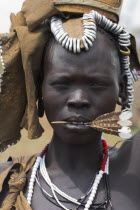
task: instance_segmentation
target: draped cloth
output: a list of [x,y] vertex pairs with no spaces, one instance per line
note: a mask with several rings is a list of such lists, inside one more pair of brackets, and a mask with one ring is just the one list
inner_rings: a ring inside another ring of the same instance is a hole
[[1,207],[0,206],[0,210],[15,210],[13,209],[20,210],[29,210],[33,209],[31,208],[23,194],[23,192],[26,182],[27,173],[34,163],[36,159],[37,155],[32,155],[34,156],[26,157],[25,156],[18,158],[11,158],[12,160],[12,165],[8,168],[2,173],[0,175],[0,193],[2,193],[4,182],[5,180],[11,172],[11,174],[8,183],[9,189],[7,197],[4,200]]
[[[117,0],[77,0],[73,1],[67,0],[26,0],[23,4],[21,11],[17,15],[11,14],[11,22],[10,33],[0,34],[0,37],[2,41],[2,54],[6,70],[5,69],[2,75],[2,91],[0,94],[0,151],[4,151],[8,146],[16,143],[20,138],[20,132],[21,128],[26,128],[28,131],[28,138],[32,139],[39,138],[43,131],[43,129],[39,122],[37,106],[36,104],[37,98],[37,81],[38,75],[41,70],[41,66],[44,47],[45,47],[49,39],[52,35],[50,31],[49,18],[56,15],[63,17],[66,21],[67,30],[68,28],[73,32],[77,33],[78,22],[76,18],[70,18],[77,14],[83,14],[84,12],[88,12],[92,9],[96,10],[105,15],[112,20],[117,22],[119,18],[119,14],[122,2]],[[138,69],[139,65],[136,52],[135,42],[133,39],[132,51],[131,49],[132,67]],[[76,22],[77,27],[73,27],[73,22]]]

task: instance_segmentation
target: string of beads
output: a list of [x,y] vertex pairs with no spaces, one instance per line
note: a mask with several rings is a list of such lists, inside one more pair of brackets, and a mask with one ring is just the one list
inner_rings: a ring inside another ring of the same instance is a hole
[[0,59],[2,67],[2,71],[4,72],[0,73],[0,94],[2,91],[2,85],[3,79],[3,75],[5,72],[5,65],[2,53],[3,53],[2,44],[2,39],[0,36]]
[[86,49],[84,50],[89,50],[90,47],[92,47],[96,38],[97,26],[112,34],[117,41],[120,47],[120,54],[121,68],[122,72],[126,75],[127,79],[128,102],[124,109],[129,111],[132,110],[132,105],[134,100],[133,93],[134,90],[132,86],[134,82],[138,80],[138,75],[135,69],[134,68],[131,72],[130,67],[130,51],[128,48],[131,44],[130,39],[130,35],[123,27],[118,24],[113,22],[104,16],[93,10],[89,13],[83,15],[82,21],[84,30],[83,35],[80,39],[73,38],[69,37],[68,33],[64,30],[63,25],[62,19],[59,17],[52,17],[51,20],[51,30],[56,40],[66,49],[74,53],[80,53],[82,48]]
[[[27,198],[28,203],[31,205],[32,198],[34,189],[35,179],[36,181],[36,175],[39,167],[40,165],[40,170],[43,177],[46,182],[50,187],[53,195],[56,201],[61,208],[68,210],[59,200],[57,197],[55,192],[56,192],[62,196],[70,201],[79,205],[80,203],[76,199],[69,196],[56,187],[51,181],[46,168],[45,163],[45,153],[46,153],[48,149],[48,145],[47,145],[40,154],[37,158],[32,170],[31,177],[29,183]],[[89,209],[93,202],[96,194],[97,192],[98,186],[102,178],[104,173],[108,174],[109,173],[108,168],[109,166],[108,147],[105,140],[102,140],[103,150],[103,157],[101,165],[100,170],[97,174],[95,178],[95,180],[91,188],[90,192],[89,197],[85,206],[84,210],[85,210]]]

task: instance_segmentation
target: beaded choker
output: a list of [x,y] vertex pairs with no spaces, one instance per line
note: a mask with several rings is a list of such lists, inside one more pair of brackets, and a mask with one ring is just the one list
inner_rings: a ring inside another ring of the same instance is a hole
[[[37,158],[32,170],[31,177],[29,183],[27,198],[28,203],[31,205],[32,197],[33,195],[35,180],[41,188],[41,186],[37,178],[37,174],[39,166],[40,166],[40,171],[46,183],[50,186],[52,193],[53,197],[49,194],[43,189],[42,189],[45,194],[51,198],[55,199],[57,206],[61,207],[63,209],[69,210],[67,207],[62,204],[62,200],[61,202],[57,197],[56,192],[64,198],[70,202],[78,205],[77,209],[82,205],[83,207],[83,201],[88,197],[87,201],[88,202],[84,203],[84,210],[86,210],[90,209],[90,206],[92,206],[97,192],[98,187],[103,176],[107,183],[106,175],[110,174],[109,173],[109,169],[108,171],[109,166],[108,147],[105,140],[102,140],[103,150],[103,156],[102,161],[99,172],[97,173],[95,177],[94,182],[91,187],[86,194],[86,195],[77,200],[78,199],[73,198],[65,193],[63,192],[52,183],[46,168],[45,163],[45,153],[47,152],[48,148],[49,145],[46,145],[46,146]],[[107,200],[110,201],[110,200],[111,199]]]

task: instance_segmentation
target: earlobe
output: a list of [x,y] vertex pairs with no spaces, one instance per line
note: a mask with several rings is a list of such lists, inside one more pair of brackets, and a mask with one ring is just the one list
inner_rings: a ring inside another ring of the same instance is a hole
[[120,87],[119,95],[118,102],[117,103],[122,106],[122,110],[125,109],[126,105],[127,107],[128,102],[128,98],[127,83],[127,79],[126,75],[121,75],[119,87]]

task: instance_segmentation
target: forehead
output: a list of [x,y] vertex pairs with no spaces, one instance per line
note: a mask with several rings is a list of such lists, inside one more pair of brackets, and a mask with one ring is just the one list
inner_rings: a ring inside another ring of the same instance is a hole
[[118,76],[118,73],[120,69],[120,65],[117,47],[116,46],[113,42],[107,35],[102,32],[98,31],[97,33],[97,37],[94,43],[93,47],[90,48],[88,52],[83,50],[80,54],[75,54],[70,52],[65,49],[58,43],[53,39],[50,42],[46,49],[45,59],[45,63],[44,67],[45,75],[56,76],[61,75],[62,73],[66,75],[73,76],[79,75],[82,76],[91,77],[91,75],[104,76],[108,76],[108,78],[113,78],[111,77],[115,75],[114,74]]

